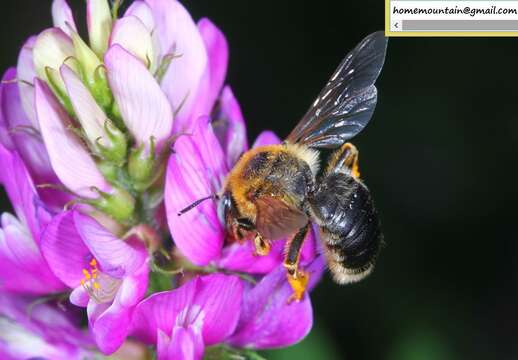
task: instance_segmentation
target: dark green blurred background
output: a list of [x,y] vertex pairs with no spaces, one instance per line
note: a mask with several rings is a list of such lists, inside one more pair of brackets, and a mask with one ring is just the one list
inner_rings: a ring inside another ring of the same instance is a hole
[[[382,252],[376,271],[362,283],[343,287],[333,284],[328,275],[312,295],[315,315],[315,330],[303,343],[291,349],[269,352],[267,358],[332,359],[386,359],[391,360],[424,359],[518,359],[518,274],[517,215],[518,97],[518,38],[392,38],[389,43],[387,59],[378,84],[379,102],[372,123],[354,142],[359,147],[362,174],[373,194],[382,217],[387,246]],[[305,111],[343,56],[368,33],[384,28],[384,1],[238,1],[192,0],[184,2],[195,18],[208,16],[226,32],[231,50],[228,80],[241,103],[252,139],[262,130],[269,128],[285,136]],[[2,0],[0,69],[5,69],[16,61],[18,49],[26,37],[50,25],[50,0]],[[77,18],[83,16],[83,0],[70,0]]]

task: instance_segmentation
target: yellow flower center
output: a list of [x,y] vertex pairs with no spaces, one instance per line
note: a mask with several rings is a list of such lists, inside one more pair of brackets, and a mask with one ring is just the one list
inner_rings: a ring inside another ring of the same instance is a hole
[[80,283],[87,292],[92,300],[99,304],[102,303],[111,302],[114,298],[122,282],[122,280],[110,276],[101,272],[98,267],[96,259],[92,259],[89,263],[89,269],[82,269],[84,277]]

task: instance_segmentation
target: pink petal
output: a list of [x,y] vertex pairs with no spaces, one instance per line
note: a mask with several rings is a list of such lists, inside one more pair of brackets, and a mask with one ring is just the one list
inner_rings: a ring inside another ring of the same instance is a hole
[[254,287],[245,294],[240,319],[234,335],[230,338],[229,343],[235,346],[262,349],[288,346],[296,343],[303,339],[309,332],[312,326],[313,318],[311,303],[307,295],[302,301],[288,304],[287,301],[293,292],[286,279],[286,269],[281,265],[265,277]]
[[225,155],[217,138],[214,132],[209,116],[203,116],[198,118],[193,127],[193,133],[191,137],[192,141],[197,145],[201,157],[205,165],[205,167],[214,189],[217,191],[222,187],[224,179],[228,171],[225,161]]
[[134,16],[138,18],[146,27],[150,32],[154,32],[155,26],[155,21],[151,9],[144,1],[140,0],[136,0],[130,5],[124,15],[124,17],[129,16]]
[[268,130],[260,133],[253,145],[252,148],[254,148],[262,146],[275,144],[279,144],[281,141],[277,135],[273,132]]
[[199,331],[190,326],[186,328],[179,326],[173,328],[171,340],[164,332],[159,330],[158,334],[157,353],[157,360],[198,360],[202,359],[204,351],[204,346],[203,339]]
[[39,125],[36,116],[34,106],[34,87],[31,85],[36,75],[33,60],[33,47],[36,41],[36,36],[31,36],[23,45],[18,57],[16,73],[19,80],[18,85],[22,105],[24,110],[32,125],[37,129],[39,129]]
[[87,307],[88,304],[90,300],[90,296],[86,290],[83,286],[77,286],[71,293],[69,299],[71,303],[77,306],[82,307]]
[[[6,133],[5,136],[9,138],[10,145],[15,147],[22,158],[38,184],[43,183],[54,183],[58,181],[51,166],[46,149],[41,139],[36,132],[26,129],[32,126],[26,113],[23,109],[20,96],[21,93],[19,87],[16,83],[4,83],[1,87],[0,105]],[[16,72],[12,69],[7,71],[2,80],[16,79]]]
[[139,301],[143,298],[146,293],[148,287],[148,283],[149,267],[146,261],[132,275],[125,278],[124,279],[120,289],[119,290],[116,301],[123,306],[127,307],[131,307],[136,306]]
[[[46,67],[57,71],[66,59],[75,55],[75,49],[71,38],[59,28],[51,28],[45,30],[37,36],[37,38],[32,50],[34,67],[37,74],[40,79],[47,79]],[[57,87],[62,90],[65,88],[60,77],[57,77],[56,82]]]
[[108,71],[108,79],[121,113],[126,125],[139,144],[146,143],[153,137],[159,142],[166,139],[170,135],[173,121],[173,114],[169,102],[152,75],[146,68],[143,63],[118,45],[114,45],[110,48],[105,57],[105,61]]
[[133,309],[122,306],[115,301],[112,305],[97,318],[93,324],[92,329],[96,343],[103,354],[108,355],[118,350],[125,340],[129,333],[131,324],[132,314]]
[[161,45],[162,55],[171,54],[182,55],[172,61],[162,81],[162,87],[176,112],[183,102],[176,118],[174,128],[176,132],[189,131],[192,118],[192,109],[198,93],[202,77],[208,64],[208,58],[204,43],[199,31],[187,10],[178,1],[160,0],[146,0],[153,13],[156,24],[156,28]]
[[39,80],[35,80],[35,94],[36,110],[44,141],[49,154],[52,166],[57,175],[64,185],[74,192],[81,196],[88,197],[95,197],[96,193],[91,190],[92,185],[103,191],[110,192],[111,188],[97,168],[95,162],[76,136],[68,127],[72,125],[68,116],[64,110],[59,104],[47,85]]
[[231,334],[236,326],[240,311],[242,288],[241,280],[234,276],[228,276],[220,274],[197,277],[175,290],[154,294],[137,306],[134,316],[134,335],[147,343],[157,343],[157,329],[167,334],[171,334],[175,326],[201,328],[204,341],[208,345],[221,342]]
[[76,327],[69,311],[65,312],[60,308],[53,306],[51,302],[35,304],[34,297],[30,297],[3,293],[0,297],[0,315],[2,319],[2,344],[0,348],[0,356],[1,360],[18,359],[34,359],[41,358],[57,360],[66,360],[91,359],[96,355],[87,349],[93,345],[88,334]]
[[147,65],[151,72],[156,71],[157,61],[157,54],[154,48],[151,32],[145,24],[136,16],[125,16],[115,22],[110,39],[110,46],[118,44]]
[[156,63],[155,69],[161,64],[159,64],[162,54],[161,47],[159,38],[160,34],[156,30],[155,21],[151,9],[145,2],[141,0],[137,0],[132,3],[127,10],[124,16],[132,16],[136,17],[144,24],[148,31],[151,35],[155,58],[154,62]]
[[147,289],[148,281],[148,269],[147,264],[143,264],[134,274],[125,278],[121,286],[118,290],[116,297],[112,303],[96,304],[93,300],[88,303],[87,313],[90,325],[96,341],[97,345],[104,354],[110,354],[116,351],[122,345],[130,331],[134,309],[134,305],[138,303],[143,297]]
[[220,102],[220,110],[215,116],[215,124],[223,124],[220,129],[216,126],[215,130],[226,154],[227,164],[229,168],[233,167],[239,157],[248,149],[248,145],[246,127],[240,107],[230,87],[226,86],[223,90],[219,100]]
[[199,88],[196,94],[191,115],[191,119],[196,119],[200,116],[209,115],[221,90],[225,79],[228,62],[228,44],[222,32],[207,18],[203,18],[198,23],[198,28],[207,50],[208,60],[208,64],[202,77]]
[[207,114],[211,109],[222,88],[226,75],[228,60],[228,44],[224,35],[209,19],[203,18],[198,23],[198,28],[207,50],[209,61],[207,69],[210,76],[210,83],[207,102],[209,106],[203,115]]
[[63,285],[51,272],[46,262],[43,258],[36,244],[22,224],[19,223],[17,219],[6,213],[2,214],[2,229],[0,229],[0,290],[20,293],[35,294],[47,294],[60,291],[64,289]]
[[145,342],[151,344],[156,344],[157,340],[157,330],[161,330],[167,334],[172,334],[172,329],[175,325],[177,315],[183,310],[191,305],[194,299],[199,279],[196,278],[177,289],[153,294],[136,306],[133,321],[133,335]]
[[203,339],[205,344],[210,345],[216,344],[222,342],[234,332],[239,318],[243,289],[241,281],[237,276],[227,276],[219,274],[199,278],[196,296],[194,304],[199,305],[204,314],[203,319]]
[[175,141],[175,153],[170,158],[166,175],[165,203],[169,228],[175,243],[181,252],[197,265],[204,265],[219,257],[224,242],[224,230],[219,221],[216,210],[216,203],[212,200],[208,200],[179,217],[177,213],[198,199],[208,196],[216,191],[212,186],[207,168],[203,161],[199,150],[191,138],[184,136]]
[[89,269],[89,263],[92,258],[90,251],[85,245],[76,228],[74,220],[74,211],[66,211],[54,217],[47,227],[42,236],[41,243],[41,250],[53,273],[70,288],[74,288],[79,285],[84,276],[82,270]]
[[69,35],[70,35],[70,30],[77,32],[76,26],[73,17],[72,12],[66,0],[54,0],[51,7],[52,13],[53,23],[55,27],[59,27],[63,31]]
[[28,235],[32,236],[33,241],[39,242],[41,230],[45,224],[44,220],[50,220],[50,215],[41,205],[36,189],[30,176],[21,158],[14,152],[10,152],[0,145],[0,161],[3,167],[2,176],[2,183],[13,206],[21,222],[27,227],[30,232]]
[[133,239],[126,241],[119,239],[91,217],[76,211],[73,215],[76,228],[79,235],[93,256],[100,264],[101,271],[113,277],[120,278],[130,275],[137,271],[142,265],[148,256],[143,242]]
[[[104,124],[108,119],[103,111],[96,102],[90,92],[72,69],[66,65],[62,65],[60,69],[61,76],[64,82],[74,110],[82,127],[91,143],[95,144],[97,139],[102,138],[106,138],[104,130]],[[104,145],[107,146],[106,142]]]

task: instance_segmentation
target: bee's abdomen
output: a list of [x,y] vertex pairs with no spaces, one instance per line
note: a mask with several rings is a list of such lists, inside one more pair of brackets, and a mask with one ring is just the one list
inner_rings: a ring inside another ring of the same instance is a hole
[[382,239],[378,215],[367,187],[362,183],[349,176],[338,173],[333,173],[323,178],[311,202],[314,215],[316,216],[320,226],[330,269],[336,281],[342,283],[357,281],[369,273],[376,259]]

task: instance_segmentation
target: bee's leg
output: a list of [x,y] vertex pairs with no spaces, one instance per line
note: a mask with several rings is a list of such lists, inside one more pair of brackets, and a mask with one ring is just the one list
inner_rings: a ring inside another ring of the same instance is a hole
[[233,237],[238,243],[243,244],[245,241],[245,234],[255,229],[254,225],[247,219],[245,218],[238,218],[233,221],[232,231]]
[[358,179],[360,176],[358,161],[358,150],[353,144],[349,143],[345,143],[336,152],[332,154],[327,170],[327,173],[336,172],[345,172],[346,174]]
[[305,238],[309,230],[310,223],[308,223],[296,233],[292,240],[287,243],[286,254],[284,264],[287,270],[287,275],[288,281],[294,292],[288,300],[289,303],[293,300],[298,301],[302,299],[309,280],[309,274],[303,271],[298,269],[301,250]]
[[269,240],[263,238],[259,232],[257,232],[254,238],[255,252],[256,255],[263,256],[268,255],[271,249],[271,244]]

